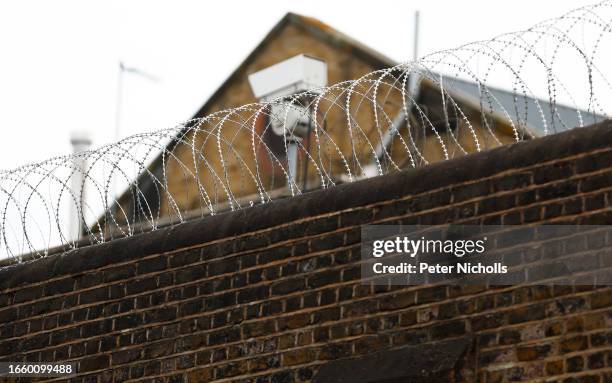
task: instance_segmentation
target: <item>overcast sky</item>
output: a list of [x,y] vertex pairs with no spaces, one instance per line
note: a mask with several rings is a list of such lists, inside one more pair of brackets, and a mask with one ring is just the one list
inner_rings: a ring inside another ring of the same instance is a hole
[[22,164],[70,151],[69,138],[71,131],[85,129],[91,132],[96,146],[113,140],[117,99],[117,77],[119,60],[158,77],[161,81],[153,82],[139,76],[128,76],[124,82],[122,136],[165,127],[189,118],[288,10],[315,17],[399,61],[410,59],[412,50],[413,11],[421,9],[421,54],[454,47],[470,41],[485,39],[501,33],[527,28],[537,22],[593,2],[588,0],[526,1],[446,1],[438,0],[416,1],[337,1],[327,0],[231,1],[43,1],[21,0],[0,2],[0,169],[10,169]]

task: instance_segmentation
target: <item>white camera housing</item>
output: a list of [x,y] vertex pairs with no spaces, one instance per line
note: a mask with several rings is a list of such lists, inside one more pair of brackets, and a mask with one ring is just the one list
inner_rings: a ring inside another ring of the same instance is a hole
[[302,54],[300,54],[276,64],[249,75],[248,79],[255,97],[265,102],[273,100],[280,97],[288,96],[305,91],[314,91],[327,85],[327,65],[324,61]]

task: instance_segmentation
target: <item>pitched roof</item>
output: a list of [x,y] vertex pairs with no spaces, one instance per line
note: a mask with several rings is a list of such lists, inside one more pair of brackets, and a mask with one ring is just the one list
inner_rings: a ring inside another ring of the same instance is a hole
[[328,25],[314,18],[300,15],[290,12],[285,15],[268,33],[264,38],[208,99],[195,114],[192,118],[199,118],[205,116],[206,111],[213,101],[225,91],[235,78],[239,76],[249,64],[262,49],[266,45],[277,36],[289,24],[297,26],[314,36],[332,45],[345,50],[350,50],[353,55],[360,58],[369,63],[376,68],[386,68],[392,66],[397,65],[397,62]]
[[[520,120],[525,123],[529,132],[536,136],[542,136],[546,133],[543,118],[546,122],[546,127],[549,133],[559,132],[577,127],[590,125],[605,120],[604,116],[584,111],[577,108],[564,105],[554,102],[555,114],[551,113],[552,103],[545,100],[526,96],[520,92],[516,93],[498,88],[487,86],[485,91],[480,89],[477,83],[457,78],[445,79],[450,93],[462,94],[480,103],[481,98],[485,110],[492,110],[495,114],[503,115],[507,113],[514,120]],[[545,115],[543,117],[540,111]],[[579,114],[582,119],[581,123]]]

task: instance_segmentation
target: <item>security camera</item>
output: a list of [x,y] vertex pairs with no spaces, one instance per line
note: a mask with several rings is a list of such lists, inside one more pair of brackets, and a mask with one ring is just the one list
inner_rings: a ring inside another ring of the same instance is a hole
[[324,61],[301,54],[249,75],[249,82],[255,96],[262,102],[269,102],[270,124],[274,134],[284,137],[287,143],[287,152],[288,186],[293,194],[297,167],[299,146],[302,139],[308,137],[310,131],[311,113],[308,103],[311,97],[290,98],[292,96],[306,91],[316,94],[320,94],[322,88],[327,85],[327,66]]
[[301,104],[301,100],[292,100],[287,98],[296,94],[307,91],[319,93],[321,88],[327,84],[327,66],[324,61],[301,54],[249,75],[249,82],[255,96],[263,102],[270,102],[271,128],[275,134],[290,137],[303,137],[308,134],[308,129],[310,122],[310,112],[307,107]]

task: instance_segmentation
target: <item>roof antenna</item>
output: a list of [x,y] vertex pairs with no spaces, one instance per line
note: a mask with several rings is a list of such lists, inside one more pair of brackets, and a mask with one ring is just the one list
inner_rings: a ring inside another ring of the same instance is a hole
[[[151,82],[156,83],[161,80],[157,77],[134,67],[126,66],[123,61],[119,61],[116,95],[115,124],[115,128],[113,141],[118,142],[121,138],[122,133],[121,133],[123,117],[125,113],[123,105],[124,91],[124,74],[131,74],[139,76]],[[115,176],[113,176],[112,179],[111,191],[113,199],[116,196],[117,188]]]
[[115,133],[114,142],[118,141],[121,137],[122,108],[123,96],[123,78],[124,74],[133,74],[141,77],[151,82],[157,83],[161,80],[157,77],[134,67],[129,67],[124,64],[123,61],[119,61],[119,67],[118,76],[116,104],[115,127]]

